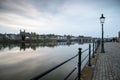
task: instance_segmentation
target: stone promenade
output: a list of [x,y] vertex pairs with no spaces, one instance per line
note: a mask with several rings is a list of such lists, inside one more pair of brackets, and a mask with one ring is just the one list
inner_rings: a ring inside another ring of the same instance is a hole
[[120,80],[120,43],[110,42],[112,43],[105,43],[105,53],[98,53],[98,57],[95,68],[92,80]]

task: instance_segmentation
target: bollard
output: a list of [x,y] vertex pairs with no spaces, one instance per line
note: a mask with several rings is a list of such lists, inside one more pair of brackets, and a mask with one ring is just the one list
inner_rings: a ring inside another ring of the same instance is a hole
[[78,80],[81,80],[81,52],[82,54],[81,50],[83,49],[79,48],[78,51],[79,49],[78,56]]
[[92,57],[94,58],[95,57],[94,52],[94,39],[93,42],[93,53]]
[[91,66],[91,44],[89,44],[89,59],[88,66]]

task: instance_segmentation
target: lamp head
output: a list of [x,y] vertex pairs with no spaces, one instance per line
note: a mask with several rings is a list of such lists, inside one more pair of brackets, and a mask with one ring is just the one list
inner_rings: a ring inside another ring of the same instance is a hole
[[104,18],[103,14],[101,14],[100,21],[102,23],[106,22],[105,21],[105,16]]

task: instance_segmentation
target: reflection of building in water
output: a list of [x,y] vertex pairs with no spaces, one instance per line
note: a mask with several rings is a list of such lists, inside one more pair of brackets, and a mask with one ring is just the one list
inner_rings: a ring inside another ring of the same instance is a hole
[[10,43],[6,44],[8,43],[2,43],[4,44],[0,44],[0,50],[7,48],[10,50],[13,49],[13,48],[18,46],[18,44],[8,44]]
[[10,50],[13,48],[17,46],[14,44],[9,44],[9,50]]
[[23,50],[21,49],[25,50],[26,48],[25,43],[21,43],[20,46],[20,50]]
[[9,50],[13,49],[14,47],[18,47],[21,49],[19,50],[23,50],[30,49],[35,50],[40,47],[49,47],[53,48],[59,46],[63,46],[67,45],[68,46],[73,45],[79,42],[74,41],[76,42],[73,41],[69,43],[68,43],[65,41],[62,42],[56,42],[42,43],[23,43],[25,42],[14,44],[8,44],[10,43],[6,44],[0,44],[0,50],[7,48],[9,48]]
[[0,50],[4,49],[3,48],[2,44],[0,44]]
[[39,47],[39,44],[33,43],[22,43],[18,46],[20,46],[20,50],[25,50],[30,48],[34,50],[36,50],[37,47]]

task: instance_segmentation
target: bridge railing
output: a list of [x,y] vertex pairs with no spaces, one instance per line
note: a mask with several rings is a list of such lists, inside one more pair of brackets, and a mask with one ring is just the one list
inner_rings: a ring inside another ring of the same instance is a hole
[[[84,63],[87,58],[88,60],[86,64],[88,63],[88,66],[91,66],[91,56],[94,58],[95,57],[94,54],[96,51],[99,45],[98,43],[94,42],[93,43],[93,47],[91,49],[91,45],[92,44],[89,44],[89,48],[86,49],[82,51],[82,48],[77,49],[80,50],[77,52],[79,53],[74,56],[68,59],[61,63],[50,69],[49,69],[42,73],[32,78],[31,80],[36,80],[40,79],[51,72],[58,68],[66,63],[70,61],[78,56],[78,62],[77,66],[74,67],[70,72],[63,80],[67,80],[75,70],[78,70],[78,73],[74,80],[80,80],[81,76],[82,67],[81,69],[82,65],[84,67],[86,66],[81,64]],[[82,60],[81,55],[86,52],[87,50],[88,52],[88,53]],[[92,49],[93,54],[91,54],[91,50]]]

